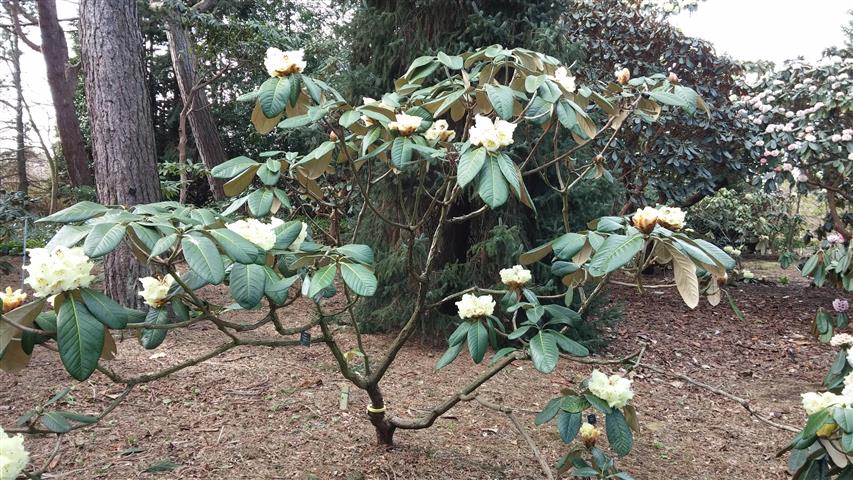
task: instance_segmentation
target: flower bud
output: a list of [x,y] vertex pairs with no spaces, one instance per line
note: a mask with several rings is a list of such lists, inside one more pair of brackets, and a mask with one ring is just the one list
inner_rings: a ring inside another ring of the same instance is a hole
[[589,448],[594,447],[601,433],[600,430],[590,423],[584,422],[580,428],[579,433],[581,439],[586,447]]
[[3,309],[3,313],[6,313],[14,309],[23,304],[27,297],[27,294],[18,289],[13,292],[11,287],[7,287],[4,293],[0,291],[0,299],[2,299]]
[[616,82],[622,85],[627,84],[631,77],[630,71],[627,67],[615,72]]

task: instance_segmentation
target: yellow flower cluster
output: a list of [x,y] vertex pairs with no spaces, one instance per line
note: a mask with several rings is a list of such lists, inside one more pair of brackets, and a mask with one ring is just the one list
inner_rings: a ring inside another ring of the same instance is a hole
[[69,248],[59,246],[52,249],[42,248],[36,248],[29,250],[30,264],[23,267],[29,274],[25,281],[35,292],[36,297],[49,297],[67,291],[90,286],[95,277],[90,273],[94,265],[86,255],[81,247]]
[[662,206],[657,208],[651,207],[646,207],[638,210],[632,217],[632,224],[638,229],[644,233],[650,233],[654,228],[656,224],[673,231],[681,230],[685,224],[685,213],[680,208],[674,207]]
[[165,302],[170,288],[174,282],[173,276],[169,274],[161,278],[149,277],[140,278],[139,280],[143,289],[137,293],[144,299],[144,303],[152,307],[157,308],[161,307]]
[[592,371],[588,385],[589,391],[598,397],[607,402],[610,407],[615,408],[623,408],[633,398],[634,394],[631,388],[632,381],[619,375],[612,375],[609,377],[598,369]]
[[490,295],[477,296],[473,294],[464,294],[461,300],[455,303],[458,308],[458,314],[461,319],[481,318],[493,314],[496,303]]
[[253,218],[249,219],[241,220],[226,225],[226,228],[234,232],[255,244],[265,251],[272,249],[276,242],[275,228],[284,222],[277,218],[272,218],[270,223],[265,223]]
[[267,49],[264,63],[270,77],[282,77],[297,73],[301,73],[307,65],[304,59],[304,50],[283,51],[277,48],[272,47]]
[[499,119],[495,119],[494,123],[489,117],[478,115],[475,118],[475,125],[469,129],[469,140],[472,145],[485,147],[488,151],[493,152],[501,148],[509,145],[513,143],[513,136],[516,124]]

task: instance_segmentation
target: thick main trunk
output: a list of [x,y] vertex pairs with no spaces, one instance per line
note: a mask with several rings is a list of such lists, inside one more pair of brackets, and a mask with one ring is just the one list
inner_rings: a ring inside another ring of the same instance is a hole
[[[16,165],[18,180],[18,191],[27,194],[29,186],[27,174],[26,161],[26,156],[25,133],[23,119],[23,108],[24,110],[21,76],[21,67],[20,60],[22,52],[20,51],[18,34],[16,33],[21,30],[17,28],[12,33],[11,38],[12,46],[9,59],[10,58],[12,69],[12,81],[15,92],[15,120],[16,142]],[[13,17],[13,22],[17,25],[18,20],[17,13]]]
[[372,384],[367,386],[366,390],[370,399],[371,403],[368,415],[375,429],[377,437],[377,444],[389,446],[393,446],[393,437],[396,427],[385,414],[385,406],[383,397],[377,384]]
[[38,0],[38,16],[42,42],[41,47],[47,71],[47,79],[56,116],[56,122],[64,159],[66,163],[71,186],[94,185],[94,179],[90,168],[83,138],[73,102],[77,79],[74,70],[70,68],[66,38],[58,19],[55,0]]
[[[142,37],[138,25],[136,0],[81,0],[80,5],[80,32],[86,92],[91,122],[97,193],[100,201],[105,204],[135,205],[160,200],[160,193],[153,125],[143,63]],[[137,278],[147,275],[147,268],[136,260],[126,246],[105,257],[105,290],[113,298],[129,306],[138,306],[140,301],[136,294]]]
[[[204,88],[197,88],[198,79],[195,73],[195,67],[196,63],[186,31],[178,18],[170,18],[167,34],[169,42],[169,48],[175,74],[182,100],[185,105],[191,105],[187,115],[198,153],[205,166],[209,170],[225,161],[225,153],[218,134],[216,124],[210,111],[210,106]],[[215,199],[220,200],[224,198],[222,182],[208,175],[208,182]]]

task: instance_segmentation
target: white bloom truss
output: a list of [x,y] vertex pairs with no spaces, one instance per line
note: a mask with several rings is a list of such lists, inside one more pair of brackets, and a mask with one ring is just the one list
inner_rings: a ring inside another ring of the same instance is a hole
[[513,136],[516,124],[499,119],[495,119],[494,123],[489,117],[478,115],[475,118],[475,125],[469,129],[469,140],[472,145],[485,147],[488,151],[492,152],[496,151],[513,143]]
[[576,89],[575,77],[570,75],[566,67],[562,66],[557,68],[552,78],[555,82],[559,84],[563,89],[572,94]]
[[526,269],[520,265],[516,265],[510,268],[500,270],[501,282],[506,285],[514,287],[521,286],[531,281],[532,277],[530,270]]
[[461,319],[481,318],[493,314],[496,303],[490,295],[477,296],[473,294],[464,294],[461,300],[455,303],[458,308],[458,314]]
[[453,130],[449,130],[448,122],[442,119],[434,122],[424,134],[424,137],[429,141],[442,141],[447,142],[452,141],[455,137],[455,133]]
[[255,244],[262,249],[266,251],[272,249],[276,242],[275,228],[283,222],[279,219],[273,218],[270,223],[265,223],[253,218],[241,220],[226,225],[226,228],[234,232]]
[[590,392],[608,403],[611,408],[623,408],[633,398],[634,394],[631,388],[632,381],[619,375],[612,375],[609,377],[598,369],[592,371],[588,385]]
[[137,293],[144,299],[144,303],[152,307],[157,308],[161,307],[165,303],[170,288],[175,281],[171,274],[168,274],[162,278],[150,277],[139,278],[139,281],[142,285],[143,290]]
[[388,127],[391,130],[397,131],[401,136],[408,136],[414,133],[420,126],[423,120],[422,117],[414,115],[410,115],[403,113],[396,113],[396,121],[389,122]]
[[34,291],[36,297],[49,297],[67,291],[90,286],[95,277],[90,273],[94,265],[84,252],[82,247],[68,248],[59,246],[52,249],[42,248],[36,248],[29,250],[30,264],[23,267],[28,273],[28,277],[25,281]]
[[290,75],[294,73],[301,73],[307,65],[304,59],[304,50],[283,51],[277,48],[272,47],[267,49],[264,63],[268,74],[272,77],[281,77]]
[[21,473],[26,466],[29,460],[29,455],[24,446],[24,439],[22,435],[8,436],[4,430],[0,427],[0,480],[13,480]]

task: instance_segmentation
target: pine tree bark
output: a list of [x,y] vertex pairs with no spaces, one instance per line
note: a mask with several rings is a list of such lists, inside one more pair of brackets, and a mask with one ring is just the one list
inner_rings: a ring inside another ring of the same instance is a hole
[[[92,147],[99,201],[105,204],[131,205],[159,201],[160,195],[154,131],[143,59],[143,46],[135,0],[80,0],[80,36],[86,93],[92,131]],[[127,306],[138,307],[141,299],[136,295],[139,277],[147,276],[147,268],[138,262],[126,246],[105,257],[105,290],[108,295]]]
[[[175,15],[169,15],[167,34],[170,53],[176,78],[184,105],[190,105],[187,116],[198,153],[208,171],[225,161],[225,153],[217,131],[217,127],[210,110],[210,105],[204,88],[199,88],[197,76],[195,70],[196,60],[191,48],[187,33],[180,21]],[[208,181],[213,197],[217,200],[225,199],[222,182],[208,175]]]
[[89,166],[88,156],[73,102],[77,81],[75,73],[69,66],[68,50],[65,34],[58,20],[55,0],[37,0],[39,25],[41,36],[41,50],[46,64],[47,78],[55,111],[57,127],[63,154],[67,167],[71,186],[94,185],[94,179]]

